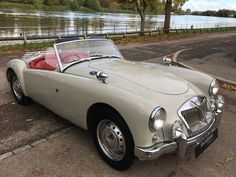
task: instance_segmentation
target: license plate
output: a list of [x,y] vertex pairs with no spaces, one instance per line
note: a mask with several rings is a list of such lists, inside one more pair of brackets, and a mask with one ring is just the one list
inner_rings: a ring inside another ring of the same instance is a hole
[[211,145],[209,144],[212,144],[218,136],[218,131],[217,129],[212,133],[198,145],[195,149],[195,158],[196,158],[204,151]]

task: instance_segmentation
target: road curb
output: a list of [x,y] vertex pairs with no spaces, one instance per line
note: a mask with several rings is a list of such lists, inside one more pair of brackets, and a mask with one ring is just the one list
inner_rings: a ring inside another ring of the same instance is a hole
[[[188,48],[190,49],[183,49],[174,53],[173,55],[173,59],[174,63],[175,63],[180,66],[185,68],[197,71],[200,71],[192,67],[181,62],[179,62],[177,61],[179,54],[180,54],[185,51],[187,50],[191,50],[193,48]],[[208,75],[210,75],[219,81],[219,82],[224,83],[235,86],[236,88],[236,82],[234,81],[223,78],[210,74]],[[201,70],[200,72],[202,72]]]
[[5,153],[1,155],[0,156],[0,161],[5,159],[15,154],[12,153],[14,152],[8,152],[6,153]]
[[24,146],[19,147],[13,150],[0,155],[0,162],[5,159],[14,155],[16,155],[26,151],[30,150],[38,145],[48,141],[50,141],[60,136],[68,133],[72,131],[75,127],[76,126],[70,126],[68,127],[67,127],[63,129],[51,134],[51,135],[48,136],[33,142],[34,143],[24,145]]

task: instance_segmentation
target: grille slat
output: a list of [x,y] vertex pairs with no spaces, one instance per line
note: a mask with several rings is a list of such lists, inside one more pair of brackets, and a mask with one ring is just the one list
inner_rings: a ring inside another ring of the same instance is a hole
[[208,109],[208,103],[206,98],[198,96],[199,97],[194,97],[186,102],[182,105],[178,112],[180,115],[184,120],[184,121],[187,125],[188,128],[189,126],[190,135],[194,135],[198,132],[206,128],[208,124],[207,123],[207,118],[206,120],[207,114],[208,112],[212,112]]

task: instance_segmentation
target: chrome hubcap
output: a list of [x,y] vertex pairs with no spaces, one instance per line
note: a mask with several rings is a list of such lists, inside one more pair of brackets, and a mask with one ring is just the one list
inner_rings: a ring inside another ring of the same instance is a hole
[[12,84],[14,85],[12,85],[13,87],[13,91],[15,95],[17,98],[18,99],[20,100],[22,97],[22,91],[19,80],[17,79],[15,79]]
[[103,152],[111,159],[117,161],[121,160],[124,156],[126,151],[125,139],[122,132],[116,124],[109,120],[103,120],[101,121],[100,121],[97,127],[97,138],[100,146]]

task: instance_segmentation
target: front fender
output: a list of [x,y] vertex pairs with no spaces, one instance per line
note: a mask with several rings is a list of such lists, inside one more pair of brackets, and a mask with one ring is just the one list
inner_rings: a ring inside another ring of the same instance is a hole
[[20,82],[22,90],[23,91],[24,95],[28,96],[27,91],[25,85],[24,74],[24,70],[28,68],[27,67],[24,61],[19,59],[15,59],[10,61],[6,64],[6,72],[10,69],[12,69],[16,75]]

